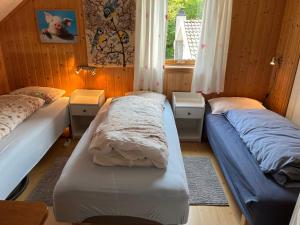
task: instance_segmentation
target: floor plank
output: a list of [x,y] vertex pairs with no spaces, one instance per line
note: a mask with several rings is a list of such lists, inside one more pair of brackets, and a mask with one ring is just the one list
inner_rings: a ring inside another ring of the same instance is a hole
[[[227,185],[216,159],[211,151],[210,146],[206,143],[191,143],[187,142],[185,143],[181,143],[181,146],[184,156],[202,156],[209,157],[211,160],[220,182],[224,189],[225,194],[229,202],[230,207],[202,206],[191,206],[190,209],[189,221],[188,221],[187,225],[240,225],[240,221],[241,215]],[[49,152],[41,161],[32,171],[29,175],[30,181],[26,189],[22,194],[17,200],[24,201],[35,187],[45,172],[57,157],[64,156],[69,156],[72,152],[76,145],[78,141],[72,140],[68,146],[64,146],[66,139],[60,138],[51,149]],[[60,223],[55,220],[53,213],[53,209],[49,207],[49,214],[47,222],[46,220],[46,225],[71,225],[67,223]]]

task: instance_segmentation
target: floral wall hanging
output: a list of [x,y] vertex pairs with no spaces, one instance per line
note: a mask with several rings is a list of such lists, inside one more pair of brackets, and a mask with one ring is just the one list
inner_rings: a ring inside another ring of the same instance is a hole
[[84,8],[85,24],[87,48],[88,62],[90,66],[124,66],[133,65],[134,61],[134,42],[135,20],[135,0],[84,0]]

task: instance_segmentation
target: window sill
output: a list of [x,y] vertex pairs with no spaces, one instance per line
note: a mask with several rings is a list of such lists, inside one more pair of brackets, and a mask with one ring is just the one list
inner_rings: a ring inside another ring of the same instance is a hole
[[195,67],[195,60],[180,60],[166,59],[165,62],[165,68],[168,69],[194,69]]
[[195,65],[191,65],[183,64],[179,65],[181,64],[172,65],[168,64],[165,64],[165,69],[194,69],[195,67]]

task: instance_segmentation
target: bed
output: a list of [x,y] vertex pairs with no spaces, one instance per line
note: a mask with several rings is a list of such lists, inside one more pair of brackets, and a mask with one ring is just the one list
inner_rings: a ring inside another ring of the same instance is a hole
[[166,170],[159,169],[150,167],[146,168],[134,167],[136,168],[120,167],[102,167],[92,163],[92,155],[87,151],[93,133],[96,127],[99,114],[95,119],[80,141],[67,163],[56,185],[54,192],[54,211],[57,221],[77,223],[85,222],[121,224],[128,223],[134,224],[138,223],[149,224],[183,224],[187,222],[189,210],[188,197],[188,189],[183,161],[178,136],[172,111],[169,103],[165,103],[164,118],[165,128],[169,150],[169,162]]
[[64,128],[69,127],[69,112],[68,108],[69,102],[69,98],[63,97],[50,104],[42,107],[26,120],[15,128],[11,133],[0,140],[0,199],[2,200],[6,199],[13,190],[41,159],[63,132]]
[[212,115],[210,108],[206,109],[205,122],[205,131],[210,144],[219,163],[232,193],[242,212],[250,225],[288,225],[300,190],[300,188],[292,189],[284,188],[276,183],[271,177],[265,175],[260,169],[256,161],[244,143],[239,136],[237,132],[229,122],[223,115]]

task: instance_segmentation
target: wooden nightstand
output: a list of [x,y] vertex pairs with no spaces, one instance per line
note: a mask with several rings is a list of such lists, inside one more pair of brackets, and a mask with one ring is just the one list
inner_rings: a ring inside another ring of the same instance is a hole
[[201,94],[186,92],[173,92],[173,98],[172,98],[174,117],[175,115],[176,124],[180,140],[183,141],[194,141],[201,142],[203,125],[204,118],[205,104],[205,100]]
[[103,90],[91,90],[79,89],[74,91],[71,95],[70,100],[70,113],[72,132],[74,138],[80,138],[84,133],[90,124],[105,101],[105,94]]

